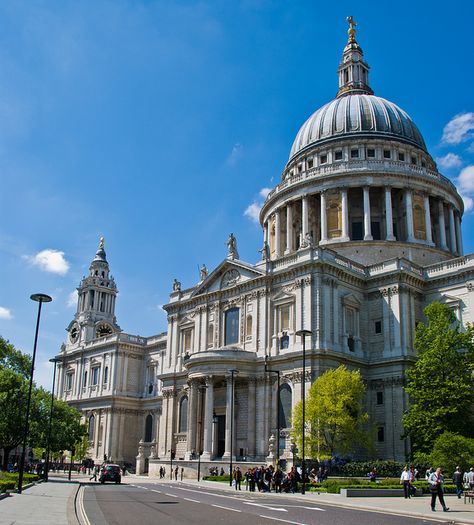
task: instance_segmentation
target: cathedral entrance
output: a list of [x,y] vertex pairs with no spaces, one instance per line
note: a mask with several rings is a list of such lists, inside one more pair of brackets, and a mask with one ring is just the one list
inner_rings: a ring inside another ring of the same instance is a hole
[[226,415],[218,415],[217,418],[217,457],[223,457],[225,450],[225,425]]

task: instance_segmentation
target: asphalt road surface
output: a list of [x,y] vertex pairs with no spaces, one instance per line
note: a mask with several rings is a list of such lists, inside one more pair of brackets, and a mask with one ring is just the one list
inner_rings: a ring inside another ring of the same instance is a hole
[[419,525],[423,523],[449,523],[448,515],[438,512],[436,517],[438,521],[344,508],[307,502],[276,494],[262,494],[243,491],[235,493],[213,487],[182,483],[149,483],[140,481],[134,484],[124,484],[86,485],[83,494],[83,505],[84,511],[91,525],[155,525],[159,524],[186,525],[210,525],[222,523],[229,525],[268,525],[272,524],[321,525]]

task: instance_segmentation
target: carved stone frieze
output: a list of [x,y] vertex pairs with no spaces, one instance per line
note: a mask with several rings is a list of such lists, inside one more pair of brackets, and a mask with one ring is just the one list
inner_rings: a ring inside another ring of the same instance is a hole
[[237,269],[233,268],[224,273],[224,274],[221,280],[221,288],[228,288],[235,285],[241,278],[241,274],[240,273]]

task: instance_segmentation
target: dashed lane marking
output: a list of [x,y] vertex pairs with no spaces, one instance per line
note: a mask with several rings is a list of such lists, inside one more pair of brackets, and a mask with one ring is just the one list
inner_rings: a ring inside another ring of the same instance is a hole
[[263,504],[246,502],[245,504],[264,508],[268,510],[275,511],[284,512],[288,512],[285,508],[277,507],[272,507],[268,505]]
[[165,493],[165,495],[171,497],[178,498],[178,496],[173,494],[167,493]]
[[188,498],[182,498],[187,501],[196,503],[200,503],[200,501],[194,499]]
[[301,522],[297,522],[283,519],[269,516],[261,515],[260,516],[260,517],[271,520],[274,520],[292,524],[295,525],[305,525],[305,524]]
[[236,512],[242,512],[241,510],[228,507],[216,505],[217,504],[212,504],[211,506],[222,509],[227,510],[228,510]]

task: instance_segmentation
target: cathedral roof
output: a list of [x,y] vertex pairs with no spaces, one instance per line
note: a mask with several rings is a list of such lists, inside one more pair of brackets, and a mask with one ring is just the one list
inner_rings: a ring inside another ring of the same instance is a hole
[[342,59],[338,69],[339,87],[336,99],[330,102],[314,112],[299,130],[290,152],[290,159],[309,146],[317,145],[329,141],[351,138],[395,139],[412,145],[426,151],[426,146],[422,136],[416,125],[407,113],[392,102],[374,95],[369,83],[369,66],[364,60],[363,52],[355,39],[355,28],[356,24],[352,17],[347,17],[350,27],[348,31],[349,39],[343,51]]

